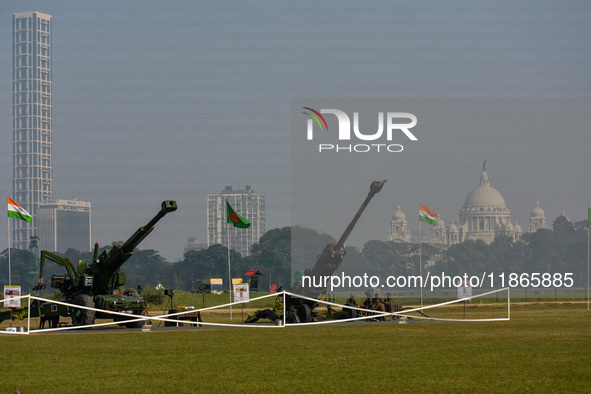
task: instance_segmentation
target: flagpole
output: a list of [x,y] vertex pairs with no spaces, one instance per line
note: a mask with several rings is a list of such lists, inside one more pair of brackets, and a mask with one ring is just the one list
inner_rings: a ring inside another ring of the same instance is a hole
[[10,237],[10,217],[7,217],[8,238],[8,260],[9,280],[9,286],[11,286],[11,266],[10,243],[11,242]]
[[[231,206],[227,200],[226,202],[226,206],[227,222],[228,224],[232,223],[234,227],[247,228],[250,226],[250,222],[249,222],[237,213],[234,210]],[[229,280],[230,300],[230,319],[232,322],[232,299],[233,287],[231,275],[230,250],[230,228],[229,225],[227,229],[228,247],[228,276]]]
[[588,268],[587,287],[587,310],[589,313],[589,303],[590,299],[589,295],[590,281],[590,244],[591,232],[591,228],[588,227]]
[[227,231],[228,243],[227,247],[228,255],[228,268],[229,286],[230,306],[230,319],[232,323],[232,288],[231,273],[230,252],[230,228],[228,223],[227,225]]
[[422,251],[421,240],[422,236],[421,227],[421,222],[419,219],[419,256],[420,282],[420,299],[421,307],[423,307],[423,287],[422,280],[423,282],[422,271]]

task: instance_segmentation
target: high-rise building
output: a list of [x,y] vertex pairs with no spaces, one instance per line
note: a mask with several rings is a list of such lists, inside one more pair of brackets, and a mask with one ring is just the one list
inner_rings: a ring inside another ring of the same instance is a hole
[[90,251],[92,247],[91,242],[91,203],[86,201],[58,199],[44,202],[39,205],[37,217],[40,242],[40,249],[56,252],[64,252],[69,248],[73,248],[80,251]]
[[[251,186],[247,185],[245,190],[233,190],[231,186],[227,186],[220,194],[212,194],[208,195],[207,211],[207,233],[208,247],[218,243],[240,252],[244,256],[250,255],[251,246],[259,241],[260,237],[265,233],[265,196],[259,193],[255,193]],[[227,223],[226,208],[226,201],[233,207],[235,211],[252,223],[248,229],[236,228],[231,224]]]
[[19,220],[15,221],[12,233],[12,248],[27,249],[30,238],[37,235],[37,217],[39,204],[46,200],[52,199],[53,186],[52,161],[52,47],[51,40],[52,24],[51,15],[35,11],[15,12],[12,19],[13,52],[13,180],[12,189],[13,199],[33,216],[32,224]]

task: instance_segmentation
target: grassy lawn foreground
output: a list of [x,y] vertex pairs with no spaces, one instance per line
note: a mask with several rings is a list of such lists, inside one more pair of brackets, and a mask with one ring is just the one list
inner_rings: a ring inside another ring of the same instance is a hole
[[290,327],[283,329],[221,329],[174,332],[141,332],[87,333],[17,336],[0,336],[2,374],[0,392],[11,393],[17,386],[22,393],[192,392],[203,391],[230,392],[310,392],[314,391],[347,392],[405,391],[422,392],[591,392],[591,315],[582,304],[557,304],[514,305],[511,309],[511,321],[495,322],[348,325],[315,327]]

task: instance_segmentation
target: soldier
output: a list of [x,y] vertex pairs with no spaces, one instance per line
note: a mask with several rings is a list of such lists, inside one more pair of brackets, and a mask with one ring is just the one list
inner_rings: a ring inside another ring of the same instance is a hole
[[[377,297],[377,294],[375,298],[374,297],[373,308],[374,310],[380,312],[385,312],[385,307],[383,303],[382,302],[381,298]],[[384,318],[383,316],[376,318],[379,320],[384,320]]]
[[[367,293],[366,292],[367,297],[361,306],[361,308],[367,309],[369,310],[373,309],[373,304],[369,294]],[[359,313],[363,316],[367,316],[370,315],[366,312],[361,312]]]
[[350,296],[347,300],[345,304],[347,306],[353,306],[357,307],[357,303],[355,298],[353,294],[350,294]]
[[383,302],[385,307],[386,312],[392,312],[392,305],[393,301],[390,293],[387,293],[385,298]]
[[[350,294],[350,296],[346,301],[345,305],[347,306],[356,307],[358,306],[357,302],[353,294]],[[357,316],[357,311],[349,308],[343,308],[343,311],[347,311],[349,319],[350,318],[358,317]]]

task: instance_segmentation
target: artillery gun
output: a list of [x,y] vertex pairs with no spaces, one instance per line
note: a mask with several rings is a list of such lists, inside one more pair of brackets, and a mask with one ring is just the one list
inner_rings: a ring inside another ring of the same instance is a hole
[[[345,242],[349,236],[365,209],[375,194],[380,192],[386,180],[381,181],[375,180],[371,183],[369,193],[353,218],[339,239],[336,244],[330,244],[326,245],[322,252],[318,257],[315,264],[312,269],[306,269],[303,276],[322,278],[330,276],[334,274],[346,255]],[[308,322],[312,320],[314,308],[317,306],[317,302],[291,296],[286,299],[288,310],[291,311],[289,320],[293,322]],[[294,294],[301,294],[313,298],[319,298],[328,292],[326,287],[317,287],[303,288],[303,282],[299,281],[293,284],[291,292]]]
[[[326,245],[322,252],[317,258],[316,262],[312,269],[306,269],[302,275],[312,277],[326,277],[334,274],[346,255],[345,242],[349,236],[365,209],[375,194],[380,192],[386,180],[381,181],[375,180],[371,183],[369,193],[353,218],[339,239],[336,244],[330,244]],[[286,309],[288,312],[288,316],[287,320],[293,323],[302,323],[312,321],[317,302],[293,296],[286,296]],[[292,286],[291,293],[303,295],[312,298],[319,298],[326,294],[327,287],[308,287],[304,288],[302,281],[296,281]],[[260,319],[265,318],[273,320],[277,317],[277,313],[272,310],[268,309],[257,311],[253,316],[249,316],[246,322],[254,322]]]
[[[311,270],[308,269],[304,271],[304,275],[312,277],[320,277],[331,276],[336,271],[343,260],[346,253],[345,246],[345,242],[349,236],[365,209],[376,193],[380,192],[386,180],[380,181],[374,180],[370,186],[370,190],[366,198],[352,220],[349,224],[344,232],[339,239],[336,244],[330,244],[326,245],[322,252],[318,257],[314,266]],[[317,297],[326,293],[326,287],[305,288],[306,295]],[[302,294],[304,290],[301,282],[296,282],[292,287],[292,292],[298,294]]]
[[[128,240],[98,254],[99,244],[95,243],[93,262],[89,265],[80,260],[75,270],[69,259],[61,257],[47,251],[41,251],[39,282],[32,290],[38,291],[47,287],[43,280],[43,272],[46,260],[52,261],[66,268],[66,274],[52,275],[51,280],[51,287],[58,289],[62,292],[65,302],[81,306],[125,313],[131,315],[147,315],[146,306],[142,297],[134,290],[128,290],[123,294],[119,293],[126,282],[126,275],[120,268],[133,254],[133,250],[151,233],[156,223],[168,213],[177,210],[177,205],[175,201],[169,200],[162,202],[160,212],[144,226],[140,227]],[[41,325],[48,320],[52,327],[56,327],[60,316],[71,316],[73,326],[90,325],[94,323],[95,318],[112,318],[116,321],[130,320],[123,316],[104,313],[47,302],[43,303],[34,302],[31,306],[31,317],[41,317]],[[128,327],[142,326],[142,321],[124,324]]]

